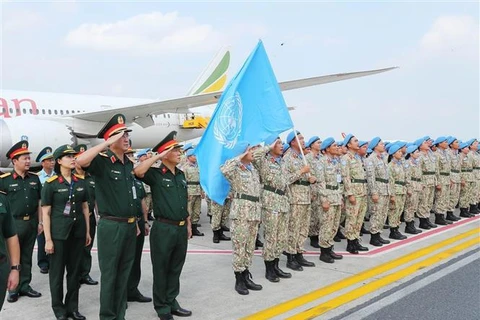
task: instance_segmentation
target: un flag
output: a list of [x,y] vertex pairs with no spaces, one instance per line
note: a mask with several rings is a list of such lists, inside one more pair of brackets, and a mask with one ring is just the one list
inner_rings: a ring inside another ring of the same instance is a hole
[[234,78],[230,81],[222,95],[207,127],[195,151],[200,171],[200,183],[209,198],[222,205],[228,194],[230,186],[220,171],[220,166],[227,160],[239,154],[237,149],[246,144],[255,145],[260,143],[273,134],[279,134],[293,127],[293,123],[261,40],[257,45]]

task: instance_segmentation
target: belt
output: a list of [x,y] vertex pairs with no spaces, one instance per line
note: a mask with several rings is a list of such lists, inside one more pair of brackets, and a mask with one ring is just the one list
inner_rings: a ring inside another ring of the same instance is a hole
[[442,172],[440,172],[440,175],[443,176],[450,176],[450,173]]
[[175,220],[171,220],[159,217],[157,217],[156,220],[160,222],[177,226],[184,226],[186,222],[185,220],[181,220],[179,221]]
[[377,178],[376,177],[375,181],[385,183],[389,183],[389,181],[387,179]]
[[395,181],[395,184],[403,186],[405,186],[406,183],[403,181]]
[[28,221],[32,219],[32,216],[14,216],[15,219],[18,220]]
[[462,169],[461,172],[471,172],[474,170],[470,169]]
[[282,196],[285,195],[285,191],[284,191],[280,189],[278,189],[268,185],[264,185],[264,189],[275,193]]
[[480,167],[473,167],[473,170],[480,170]]
[[411,181],[421,182],[422,180],[418,178],[411,178]]
[[326,189],[331,190],[338,190],[339,187],[338,186],[326,185]]
[[113,216],[105,215],[100,217],[102,218],[100,219],[104,219],[119,222],[125,222],[130,224],[133,223],[137,222],[137,217],[119,217]]
[[308,181],[302,180],[298,180],[292,183],[294,184],[306,186],[309,186],[310,184],[310,182]]
[[423,174],[424,175],[435,175],[435,172],[424,171]]
[[188,181],[187,180],[187,185],[200,185],[200,182]]
[[460,173],[460,170],[453,170],[452,168],[451,173]]
[[351,179],[351,182],[354,183],[367,183],[367,180],[365,179]]
[[246,200],[254,202],[259,202],[259,197],[252,196],[244,194],[236,193],[234,194],[234,198]]

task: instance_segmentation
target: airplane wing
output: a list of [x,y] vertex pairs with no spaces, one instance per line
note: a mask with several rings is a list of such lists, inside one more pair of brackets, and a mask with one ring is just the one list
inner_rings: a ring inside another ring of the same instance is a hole
[[[147,127],[154,124],[153,117],[155,115],[166,113],[188,113],[190,108],[216,104],[218,101],[223,91],[216,91],[218,92],[207,93],[167,100],[160,101],[139,105],[120,108],[114,108],[107,110],[73,115],[69,116],[78,119],[99,122],[107,122],[111,117],[113,112],[124,114],[128,123],[135,122],[143,127]],[[337,74],[280,82],[279,85],[282,91],[291,90],[345,80],[372,75],[389,71],[398,68],[396,67],[387,68],[374,70]]]

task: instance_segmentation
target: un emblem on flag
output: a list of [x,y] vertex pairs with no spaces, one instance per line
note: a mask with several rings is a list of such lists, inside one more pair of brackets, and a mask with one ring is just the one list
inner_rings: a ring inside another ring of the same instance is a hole
[[239,93],[236,91],[234,95],[224,100],[219,109],[219,113],[214,124],[214,135],[217,141],[222,144],[228,149],[232,149],[236,144],[238,138],[241,132],[242,120],[242,107],[243,109],[241,98]]

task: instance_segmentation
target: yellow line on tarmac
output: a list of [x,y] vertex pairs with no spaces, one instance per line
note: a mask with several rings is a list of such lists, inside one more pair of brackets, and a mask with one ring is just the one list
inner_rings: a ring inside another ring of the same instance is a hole
[[336,297],[324,303],[288,318],[288,320],[301,320],[312,319],[329,311],[359,298],[375,291],[394,282],[404,278],[420,270],[442,261],[463,250],[480,243],[480,238],[475,238],[445,250],[433,256],[423,260],[405,268],[387,275],[377,280],[371,282],[356,289],[350,291],[338,297]]
[[474,228],[474,229],[452,237],[414,252],[410,253],[398,258],[344,279],[338,281],[319,289],[298,297],[263,310],[241,319],[247,320],[269,319],[326,296],[358,283],[362,281],[373,277],[424,256],[439,249],[475,234],[478,234],[479,230],[478,228]]

